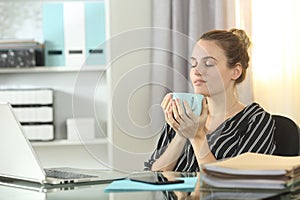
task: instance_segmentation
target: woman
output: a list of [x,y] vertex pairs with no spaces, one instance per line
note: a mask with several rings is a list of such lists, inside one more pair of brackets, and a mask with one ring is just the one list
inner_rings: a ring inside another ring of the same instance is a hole
[[194,93],[201,94],[205,96],[202,102],[202,111],[200,116],[196,116],[191,110],[188,104],[184,101],[183,108],[178,99],[172,100],[172,94],[166,94],[161,105],[165,114],[166,124],[157,145],[156,149],[149,160],[145,164],[145,170],[162,171],[199,171],[201,164],[211,162],[229,157],[233,157],[245,152],[255,152],[267,154],[272,154],[276,147],[274,141],[274,121],[269,113],[265,112],[256,102],[249,105],[242,104],[238,99],[236,92],[236,85],[244,80],[249,61],[248,49],[250,45],[250,41],[244,30],[234,29],[230,30],[214,30],[203,34],[195,46],[192,54],[190,76],[194,89]]

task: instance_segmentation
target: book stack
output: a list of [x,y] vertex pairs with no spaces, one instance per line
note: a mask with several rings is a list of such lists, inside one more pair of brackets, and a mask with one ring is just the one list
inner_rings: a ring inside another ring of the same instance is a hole
[[289,157],[252,153],[248,152],[229,159],[224,160],[202,165],[202,181],[211,186],[221,188],[237,188],[260,189],[282,189],[298,185],[300,178],[300,156],[293,156]]
[[25,134],[29,140],[35,140],[46,141],[54,139],[54,133],[53,100],[53,89],[4,89],[0,91],[0,101],[7,102],[11,104],[15,115],[21,124]]

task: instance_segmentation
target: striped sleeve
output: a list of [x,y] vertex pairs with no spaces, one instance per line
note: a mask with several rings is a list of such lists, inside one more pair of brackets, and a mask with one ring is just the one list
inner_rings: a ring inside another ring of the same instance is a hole
[[[168,146],[171,142],[175,136],[176,132],[167,124],[165,124],[165,126],[158,141],[156,148],[150,157],[144,164],[144,170],[150,171],[154,162],[163,154],[168,147]],[[199,170],[199,166],[192,147],[191,143],[187,140],[187,142],[184,147],[182,151],[182,153],[179,157],[175,166],[174,167],[173,171],[196,172],[200,171]]]
[[145,163],[144,161],[144,170],[151,170],[153,164],[164,152],[168,146],[168,145],[172,140],[175,136],[175,131],[166,123],[162,131],[161,135],[159,139],[156,147],[154,151],[150,157]]

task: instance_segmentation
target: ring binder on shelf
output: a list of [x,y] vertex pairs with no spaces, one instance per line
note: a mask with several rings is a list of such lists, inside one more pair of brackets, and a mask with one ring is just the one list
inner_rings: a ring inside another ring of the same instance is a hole
[[67,53],[66,54],[65,61],[67,66],[79,66],[83,64],[85,59],[85,33],[84,28],[85,30],[84,11],[84,2],[64,2],[64,21],[65,43],[65,48]]
[[104,2],[86,2],[85,5],[85,31],[86,49],[88,50],[86,53],[86,64],[89,65],[101,65],[105,64],[106,61],[105,56],[105,47],[104,43],[106,38],[105,25],[105,9]]
[[43,24],[45,44],[45,56],[47,66],[79,66],[83,64],[90,65],[102,65],[106,63],[105,54],[106,48],[104,44],[106,38],[105,23],[105,7],[104,2],[74,2],[54,3],[50,2],[48,3],[44,3],[43,10]]
[[43,32],[45,43],[45,65],[48,66],[64,66],[65,64],[65,60],[64,51],[65,47],[64,42],[64,31],[63,8],[63,4],[61,3],[47,3],[43,4]]

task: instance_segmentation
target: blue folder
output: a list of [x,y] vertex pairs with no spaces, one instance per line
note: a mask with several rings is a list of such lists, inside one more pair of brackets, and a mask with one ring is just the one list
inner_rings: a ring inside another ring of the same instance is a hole
[[157,185],[144,183],[133,181],[127,179],[114,181],[110,184],[103,190],[106,192],[124,192],[129,191],[127,192],[138,191],[181,191],[190,192],[194,191],[198,178],[196,177],[186,177],[182,178],[178,178],[184,180],[184,183],[173,184],[169,184]]
[[106,33],[105,26],[105,7],[104,2],[86,2],[85,5],[85,23],[86,57],[86,64],[89,65],[102,65],[106,63],[105,56],[106,51],[105,46]]
[[43,6],[43,32],[45,43],[45,65],[48,66],[64,66],[65,64],[65,57],[64,48],[65,50],[64,41],[64,30],[63,3],[44,3]]

